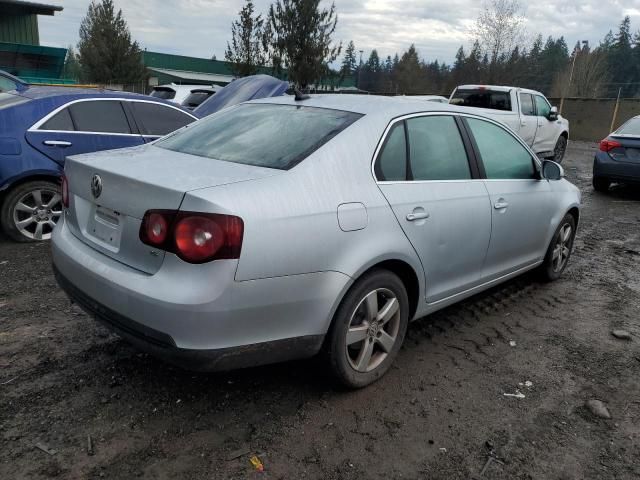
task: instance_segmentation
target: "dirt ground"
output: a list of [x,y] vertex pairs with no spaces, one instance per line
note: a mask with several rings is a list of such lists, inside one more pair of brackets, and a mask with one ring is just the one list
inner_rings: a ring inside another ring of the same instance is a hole
[[[573,257],[563,279],[549,285],[540,283],[530,274],[412,324],[398,360],[387,376],[369,388],[353,392],[334,388],[317,361],[311,360],[221,374],[195,374],[176,369],[134,350],[69,303],[51,274],[49,247],[44,244],[17,245],[0,238],[0,478],[219,479],[236,478],[309,479],[640,479],[640,191],[619,187],[606,194],[595,193],[590,186],[594,144],[572,144],[564,164],[568,178],[582,188],[584,208]],[[604,401],[612,419],[597,418],[584,405],[589,398]],[[610,334],[615,328],[631,332],[632,340],[618,340]],[[265,466],[259,474],[249,461],[256,454]],[[525,398],[504,396],[521,392]]]

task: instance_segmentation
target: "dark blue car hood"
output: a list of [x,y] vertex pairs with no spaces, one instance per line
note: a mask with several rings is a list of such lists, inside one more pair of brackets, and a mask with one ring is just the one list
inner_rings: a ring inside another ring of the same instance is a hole
[[192,112],[200,118],[207,116],[224,108],[254,99],[282,96],[288,88],[288,82],[277,79],[267,75],[255,75],[236,80],[231,83],[206,100]]

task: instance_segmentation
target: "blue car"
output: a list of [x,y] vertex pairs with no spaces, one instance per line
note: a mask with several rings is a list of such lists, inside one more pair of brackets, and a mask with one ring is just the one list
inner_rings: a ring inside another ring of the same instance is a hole
[[144,95],[121,92],[63,87],[38,87],[21,85],[10,91],[0,88],[0,224],[6,235],[17,241],[47,240],[51,237],[52,229],[62,213],[60,178],[66,156],[91,152],[141,145],[154,140],[197,120],[192,113],[170,103]]
[[595,190],[602,192],[607,191],[612,183],[618,183],[630,185],[640,185],[640,116],[635,116],[600,142],[600,147],[594,158],[593,171],[593,186]]

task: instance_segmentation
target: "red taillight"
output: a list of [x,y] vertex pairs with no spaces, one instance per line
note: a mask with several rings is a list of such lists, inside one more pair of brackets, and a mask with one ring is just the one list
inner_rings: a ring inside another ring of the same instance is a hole
[[203,263],[218,259],[230,259],[239,258],[243,236],[243,221],[238,217],[228,215],[160,210],[152,210],[145,213],[140,230],[140,238],[143,243],[174,253],[182,259],[190,263]]
[[63,175],[62,178],[61,188],[62,194],[62,202],[64,207],[68,208],[69,206],[69,198],[68,183],[67,179],[65,175]]
[[611,140],[607,138],[604,138],[600,143],[600,150],[604,152],[608,152],[616,148],[621,147],[622,147],[622,144],[614,140]]

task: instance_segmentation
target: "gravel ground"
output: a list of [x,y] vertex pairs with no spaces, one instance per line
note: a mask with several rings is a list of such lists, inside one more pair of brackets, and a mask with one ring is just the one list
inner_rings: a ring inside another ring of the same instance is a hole
[[[195,374],[176,369],[134,350],[70,304],[57,287],[50,268],[50,256],[47,244],[17,245],[0,238],[0,478],[223,479],[231,478],[316,479],[632,479],[640,478],[640,227],[640,191],[618,187],[606,195],[595,193],[589,184],[594,145],[573,143],[564,164],[570,180],[582,188],[584,207],[574,253],[564,277],[553,284],[541,284],[530,274],[410,325],[406,343],[394,367],[384,379],[364,390],[352,392],[335,388],[314,360],[219,374]],[[590,398],[604,402],[612,418],[600,418],[584,405]],[[618,340],[610,333],[617,328],[631,333],[631,340]],[[259,474],[249,460],[256,454],[265,466]],[[504,396],[521,392],[525,398]]]

